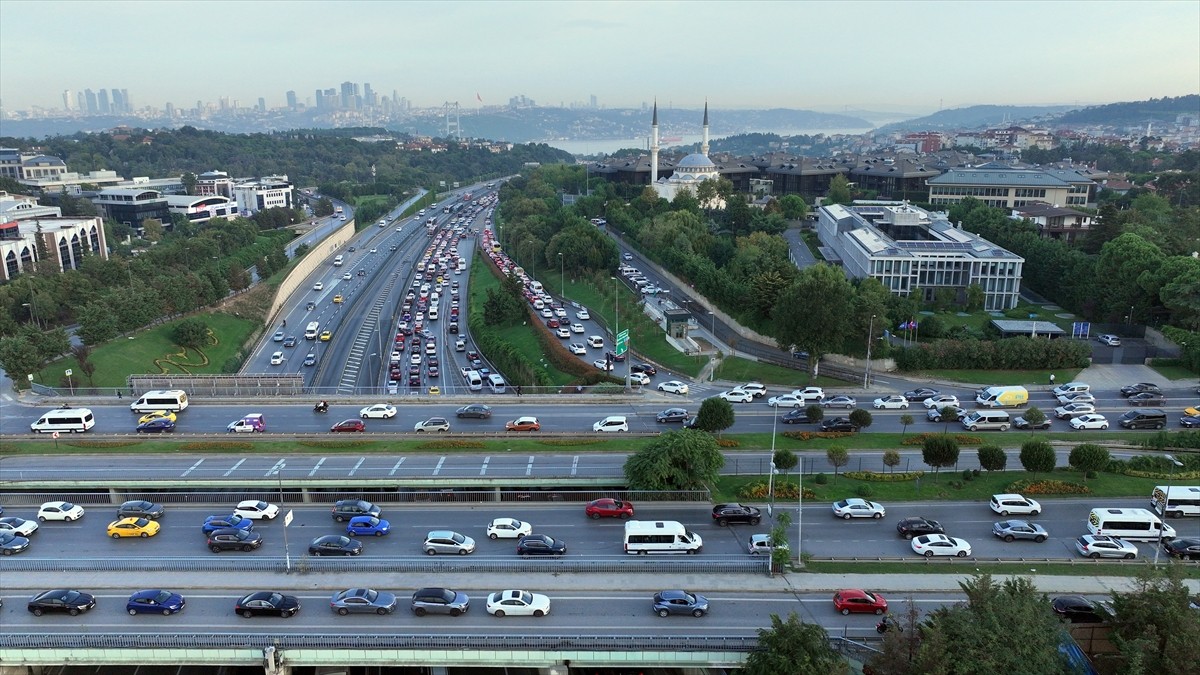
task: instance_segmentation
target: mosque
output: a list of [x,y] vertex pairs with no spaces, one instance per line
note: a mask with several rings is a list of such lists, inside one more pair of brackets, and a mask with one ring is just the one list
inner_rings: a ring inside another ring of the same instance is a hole
[[[660,197],[671,200],[678,194],[685,191],[695,195],[697,185],[702,181],[720,179],[717,166],[708,158],[709,146],[709,126],[707,102],[705,103],[703,121],[703,133],[700,152],[687,155],[676,164],[670,178],[658,178],[659,156],[659,132],[656,101],[653,110],[651,135],[650,184]],[[701,206],[720,209],[725,207],[725,201],[717,196],[711,203]]]

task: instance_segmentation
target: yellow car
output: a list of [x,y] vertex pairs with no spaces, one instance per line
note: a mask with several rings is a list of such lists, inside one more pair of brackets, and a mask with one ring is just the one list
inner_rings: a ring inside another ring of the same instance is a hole
[[143,518],[128,517],[112,522],[108,525],[107,532],[109,536],[115,539],[127,537],[138,537],[145,538],[156,535],[160,529],[160,524],[156,521]]
[[343,296],[340,294],[338,294],[334,296],[333,301],[335,304],[341,304],[343,301]]
[[139,424],[144,424],[151,421],[164,418],[169,420],[172,422],[176,422],[176,414],[169,411],[152,411],[142,416],[139,420]]
[[1184,410],[1184,416],[1200,416],[1200,405],[1198,405],[1193,407],[1189,407]]
[[330,341],[332,337],[331,331],[327,330],[320,333],[320,341]]
[[440,395],[440,387],[436,386],[433,386],[429,388],[429,395]]

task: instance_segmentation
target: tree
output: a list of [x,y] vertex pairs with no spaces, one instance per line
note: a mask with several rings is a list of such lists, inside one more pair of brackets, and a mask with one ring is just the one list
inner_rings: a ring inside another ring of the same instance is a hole
[[732,404],[726,400],[718,397],[711,397],[703,400],[696,417],[695,428],[699,430],[714,433],[718,433],[732,426],[735,420],[735,414]]
[[823,263],[807,267],[799,273],[795,282],[782,293],[773,314],[775,331],[774,336],[781,349],[793,347],[809,353],[813,376],[817,374],[817,364],[821,355],[840,349],[846,338],[849,314],[844,309],[851,304],[854,294],[853,289],[841,270]]
[[828,448],[826,454],[828,463],[833,466],[835,470],[835,481],[837,477],[839,469],[849,463],[849,453],[845,448],[837,445],[833,445]]
[[983,309],[986,297],[986,293],[979,284],[975,283],[968,286],[966,290],[966,312],[975,312]]
[[792,522],[789,512],[780,510],[775,517],[775,523],[769,532],[772,546],[771,557],[772,572],[783,570],[789,562],[790,552],[788,533]]
[[1071,451],[1068,460],[1070,466],[1084,473],[1085,482],[1088,472],[1098,472],[1107,467],[1110,461],[1110,454],[1107,448],[1097,444],[1086,443],[1075,446]]
[[141,221],[141,226],[143,230],[143,237],[150,242],[157,242],[161,241],[164,233],[164,227],[160,220],[152,218],[146,218]]
[[946,434],[928,436],[924,440],[922,446],[922,457],[925,464],[935,468],[935,482],[940,468],[953,466],[958,462],[960,451],[959,445],[955,437]]
[[95,346],[118,336],[117,319],[103,300],[88,303],[78,310],[76,316],[79,325],[76,334],[84,343]]
[[181,184],[183,185],[186,195],[195,195],[195,189],[198,182],[196,175],[191,172],[186,172],[181,175]]
[[820,422],[824,416],[824,409],[819,404],[811,404],[805,407],[806,418],[812,423]]
[[1124,673],[1154,673],[1164,675],[1187,675],[1195,672],[1196,654],[1200,654],[1200,621],[1196,617],[1196,610],[1189,608],[1189,588],[1183,583],[1184,569],[1183,565],[1168,565],[1163,568],[1144,568],[1136,574],[1136,589],[1132,592],[1112,592],[1113,619],[1113,640],[1130,665]]
[[1023,415],[1024,418],[1030,425],[1031,430],[1045,422],[1045,414],[1036,406],[1030,406]]
[[988,471],[1001,471],[1005,469],[1007,462],[1007,455],[1003,448],[997,445],[989,445],[981,445],[978,450],[978,456],[979,462],[982,468]]
[[0,337],[0,365],[8,374],[18,390],[27,381],[25,376],[29,374],[36,374],[43,362],[34,346],[20,336]]
[[785,621],[776,614],[771,614],[771,628],[758,630],[760,649],[750,652],[740,672],[744,675],[846,675],[850,672],[848,663],[830,647],[828,635],[820,625],[804,623],[795,613],[791,613]]
[[788,194],[779,199],[779,205],[785,218],[789,220],[798,220],[804,218],[808,215],[809,208],[805,201],[801,196],[793,194]]
[[1056,460],[1054,448],[1048,442],[1040,440],[1030,440],[1022,444],[1019,458],[1022,465],[1025,470],[1032,473],[1049,473],[1055,468]]
[[89,345],[81,343],[71,347],[71,353],[76,360],[78,368],[88,380],[89,384],[93,384],[93,376],[96,369],[96,364],[90,361],[91,349]]
[[906,428],[914,423],[914,419],[912,415],[905,413],[900,416],[899,420],[902,425],[902,439],[906,434]]
[[786,478],[788,472],[798,464],[799,458],[795,452],[790,449],[783,448],[776,451],[773,456],[773,461],[776,468],[782,470]]
[[891,613],[886,617],[894,629],[885,633],[881,652],[872,656],[864,672],[874,675],[916,675],[914,664],[922,639],[922,622],[924,618],[920,606],[910,593],[905,604],[905,609],[898,617]]
[[714,437],[706,432],[688,429],[682,429],[665,433],[628,458],[624,466],[624,471],[629,488],[633,490],[696,490],[713,484],[719,479],[719,471],[724,465],[724,458]]
[[901,461],[901,454],[896,450],[890,449],[883,452],[882,461],[885,466],[888,467],[889,471],[894,471],[895,467],[899,465]]
[[209,328],[205,322],[199,319],[185,319],[177,323],[171,331],[172,340],[177,344],[184,347],[199,349],[208,344],[209,336]]
[[868,428],[872,424],[873,420],[872,414],[867,410],[860,408],[855,408],[848,415],[850,421],[860,430]]
[[840,204],[847,205],[851,204],[852,199],[849,182],[845,175],[839,173],[831,179],[829,190],[823,203],[826,204]]

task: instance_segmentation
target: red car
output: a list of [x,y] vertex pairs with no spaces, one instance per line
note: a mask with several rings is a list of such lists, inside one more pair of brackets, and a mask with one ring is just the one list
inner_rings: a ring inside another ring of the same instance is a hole
[[603,498],[590,501],[585,508],[585,514],[592,519],[598,519],[602,517],[614,517],[622,519],[628,519],[634,516],[634,508],[631,503],[611,498]]
[[365,432],[365,425],[360,419],[346,419],[334,425],[330,429],[331,432]]
[[546,323],[547,327],[552,329],[556,329],[560,327],[560,323],[557,319],[551,318]]
[[836,610],[845,615],[852,613],[870,613],[883,616],[888,610],[888,603],[882,596],[859,589],[842,589],[835,593],[833,600]]

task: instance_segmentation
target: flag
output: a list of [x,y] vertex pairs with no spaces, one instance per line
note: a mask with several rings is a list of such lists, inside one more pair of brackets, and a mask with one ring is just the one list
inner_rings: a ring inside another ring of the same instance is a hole
[[482,99],[479,93],[477,91],[476,99],[477,97],[477,101],[482,102]]

